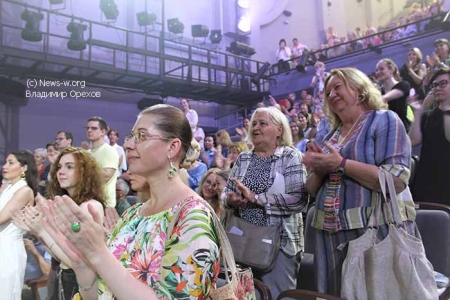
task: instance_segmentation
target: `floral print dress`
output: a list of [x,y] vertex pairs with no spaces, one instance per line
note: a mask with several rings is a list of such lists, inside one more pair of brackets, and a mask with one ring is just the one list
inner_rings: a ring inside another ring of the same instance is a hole
[[[116,226],[108,243],[110,251],[136,279],[153,288],[160,299],[206,299],[211,289],[215,288],[220,266],[218,237],[214,228],[211,213],[200,201],[194,201],[184,207],[172,232],[168,237],[166,231],[171,220],[180,205],[180,203],[169,209],[153,215],[142,217],[139,213],[143,204],[137,204],[126,211]],[[100,278],[99,283],[99,299],[115,299],[111,292]],[[183,200],[190,201],[193,197]]]

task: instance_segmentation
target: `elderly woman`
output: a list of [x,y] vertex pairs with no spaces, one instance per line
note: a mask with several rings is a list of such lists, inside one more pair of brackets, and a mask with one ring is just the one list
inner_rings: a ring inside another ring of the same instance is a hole
[[[324,108],[333,129],[319,145],[312,143],[303,160],[310,173],[306,185],[309,193],[316,197],[316,210],[312,225],[317,229],[315,262],[318,291],[340,296],[341,275],[342,265],[347,253],[346,247],[343,251],[338,250],[338,246],[359,237],[365,232],[370,214],[374,195],[379,195],[380,189],[377,169],[381,167],[392,173],[397,194],[406,188],[410,173],[409,167],[411,154],[411,144],[404,127],[398,116],[387,108],[380,94],[368,77],[358,70],[353,68],[333,69],[325,83],[325,99]],[[414,235],[414,204],[412,200],[399,203],[405,230]],[[388,225],[381,225],[378,236],[383,239],[387,234]]]
[[296,288],[297,273],[299,266],[299,255],[303,249],[303,226],[301,214],[307,204],[307,195],[305,186],[306,172],[300,152],[293,148],[291,131],[286,117],[277,109],[273,107],[255,109],[251,120],[249,130],[249,141],[255,146],[252,150],[241,153],[230,174],[230,178],[222,194],[222,198],[226,203],[226,208],[235,210],[241,218],[253,224],[261,226],[273,226],[282,223],[281,230],[281,246],[274,269],[269,272],[261,274],[262,281],[270,288],[273,297],[276,298],[282,291]]
[[[140,113],[131,134],[126,137],[125,144],[130,171],[145,178],[150,186],[150,199],[142,204],[136,204],[125,212],[105,246],[103,225],[99,221],[99,214],[91,210],[92,216],[79,209],[69,197],[56,197],[54,204],[50,206],[50,212],[58,217],[51,220],[59,231],[54,236],[58,245],[62,247],[72,262],[72,266],[77,276],[81,296],[84,300],[95,299],[155,299],[155,296],[167,299],[207,299],[216,282],[220,266],[219,249],[216,230],[213,224],[213,215],[204,205],[198,195],[182,182],[178,171],[189,150],[193,134],[187,119],[182,111],[172,106],[160,104],[148,108]],[[186,202],[190,204],[183,206],[171,232],[167,231],[170,223],[178,209]],[[67,238],[67,243],[60,239],[61,234]]]
[[38,177],[39,179],[44,172],[45,168],[45,162],[47,158],[47,150],[43,148],[38,148],[34,150],[34,157],[38,174]]

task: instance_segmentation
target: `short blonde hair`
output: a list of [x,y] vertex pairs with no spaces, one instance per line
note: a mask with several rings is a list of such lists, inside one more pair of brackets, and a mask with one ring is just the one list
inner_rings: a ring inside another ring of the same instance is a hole
[[269,116],[269,118],[276,127],[281,127],[282,131],[281,135],[278,139],[277,146],[287,146],[292,147],[293,143],[292,136],[289,124],[286,116],[279,110],[273,106],[267,107],[257,108],[254,112],[251,119],[248,132],[250,133],[248,139],[249,143],[253,144],[252,135],[251,133],[253,129],[253,121],[256,114],[266,112]]
[[338,115],[330,109],[329,102],[329,91],[327,88],[332,77],[337,77],[342,80],[346,88],[356,93],[360,99],[360,103],[364,108],[369,110],[380,109],[387,109],[387,104],[382,100],[380,91],[376,88],[371,80],[362,72],[355,68],[339,68],[331,70],[330,74],[325,81],[325,98],[323,110],[327,117],[333,129],[336,129],[339,125],[341,121]]
[[235,150],[239,153],[243,152],[248,150],[248,147],[246,143],[241,141],[233,143],[229,148],[228,153],[234,150]]

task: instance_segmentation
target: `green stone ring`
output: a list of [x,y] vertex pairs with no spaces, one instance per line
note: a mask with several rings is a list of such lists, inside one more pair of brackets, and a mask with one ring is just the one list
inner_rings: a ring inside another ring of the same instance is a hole
[[73,232],[79,232],[81,228],[80,223],[81,222],[74,221],[73,223],[72,221],[71,228]]

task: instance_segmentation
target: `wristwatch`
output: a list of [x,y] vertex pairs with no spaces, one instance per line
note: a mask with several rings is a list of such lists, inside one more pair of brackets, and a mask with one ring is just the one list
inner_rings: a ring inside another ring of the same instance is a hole
[[345,172],[345,170],[346,158],[343,158],[341,162],[339,168],[338,166],[337,172],[339,175],[343,175]]

